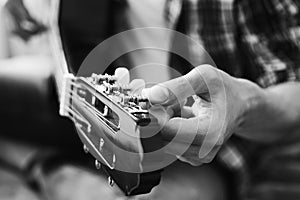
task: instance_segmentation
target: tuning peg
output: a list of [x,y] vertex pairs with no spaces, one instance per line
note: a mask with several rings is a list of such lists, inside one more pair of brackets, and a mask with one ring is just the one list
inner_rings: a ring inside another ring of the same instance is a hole
[[114,153],[113,157],[112,168],[114,169],[115,168],[116,160],[116,155]]
[[114,181],[109,175],[108,179],[108,183],[112,188],[114,185]]
[[101,163],[97,160],[95,160],[95,166],[97,170],[98,168],[98,171],[101,167]]
[[115,75],[117,78],[119,83],[123,85],[128,85],[130,81],[130,75],[128,69],[123,67],[120,67],[115,70]]
[[105,143],[103,138],[100,138],[99,145],[99,150],[102,151],[104,144]]
[[131,89],[132,93],[137,94],[141,94],[142,91],[145,87],[145,81],[142,79],[134,79],[134,81],[133,79],[129,85]]
[[117,78],[116,76],[112,76],[107,74],[101,75],[103,74],[97,74],[93,73],[90,78],[92,79],[90,79],[93,84],[97,84],[101,83],[100,84],[104,82],[106,82],[110,84],[114,84],[116,82]]
[[88,147],[85,145],[83,145],[83,149],[85,153],[88,153],[89,151]]

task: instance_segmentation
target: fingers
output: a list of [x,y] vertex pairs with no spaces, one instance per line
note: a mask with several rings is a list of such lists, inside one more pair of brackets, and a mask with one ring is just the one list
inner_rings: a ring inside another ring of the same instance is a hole
[[[164,125],[161,131],[162,136],[164,140],[169,141],[180,143],[199,145],[201,148],[199,152],[199,158],[205,158],[208,156],[215,146],[219,146],[223,144],[225,131],[224,127],[221,122],[216,117],[211,115],[211,111],[209,109],[206,114],[200,115],[196,117],[186,118],[188,119],[175,117],[170,119]],[[216,121],[221,123],[211,123],[211,121],[215,122]]]
[[196,116],[192,108],[188,106],[185,106],[181,107],[177,108],[179,107],[177,107],[173,109],[174,114],[174,118],[175,117],[187,118],[185,119],[196,117]]
[[[168,121],[172,118],[176,116],[180,116],[184,118],[188,118],[195,117],[193,112],[191,108],[186,106],[185,106],[181,109],[180,113],[177,113],[177,109],[167,108],[167,109],[161,106],[154,106],[149,110],[152,115],[157,119],[160,126],[161,127],[163,128],[168,126],[172,126],[172,123],[169,122],[169,125],[167,125]],[[166,138],[171,138],[173,137],[169,135],[173,134],[173,133],[172,133],[168,134],[167,134]],[[174,130],[174,135],[175,134],[176,130],[175,132]],[[169,131],[167,130],[165,129],[165,131]]]
[[123,67],[120,67],[115,70],[115,75],[117,78],[119,83],[123,85],[128,85],[128,83],[130,88],[132,92],[132,93],[141,94],[141,92],[145,87],[145,81],[142,79],[135,79],[130,82],[130,74],[128,69]]
[[184,162],[186,162],[192,165],[197,166],[198,166],[204,163],[210,163],[215,157],[220,148],[220,146],[218,145],[214,146],[214,148],[210,150],[206,157],[200,157],[199,154],[201,148],[203,148],[202,146],[190,144],[192,145],[189,145],[184,143],[180,143],[172,141],[173,142],[165,142],[165,149],[166,153],[177,156],[178,159]]
[[145,87],[145,81],[142,79],[135,79],[131,81],[129,85],[132,92],[132,93],[137,94],[141,94],[142,91]]
[[165,140],[183,143],[192,144],[202,145],[204,138],[207,134],[209,126],[210,118],[206,115],[203,116],[190,118],[187,118],[189,119],[175,117],[170,119],[170,120],[165,123],[161,131],[162,135],[164,139]]
[[130,81],[130,76],[129,71],[128,69],[123,67],[120,67],[115,70],[115,75],[117,78],[119,83],[123,84],[124,85],[128,85]]
[[180,102],[184,100],[189,96],[191,96],[194,92],[188,81],[185,77],[181,77],[174,79],[154,86],[150,88],[143,91],[143,95],[149,98],[150,102],[153,104],[158,104],[166,106],[174,104],[177,102]]
[[143,90],[143,95],[147,96],[152,104],[158,104],[166,106],[173,104],[177,101],[180,102],[191,96],[195,94],[204,94],[208,93],[207,82],[214,81],[214,79],[218,79],[217,71],[211,66],[207,65],[203,65],[193,69],[192,71],[185,75],[175,79],[159,84],[147,89]]
[[123,67],[120,67],[115,70],[115,75],[117,78],[119,83],[123,85],[128,85],[128,83],[130,88],[132,92],[132,93],[141,94],[142,91],[145,87],[145,81],[142,79],[135,79],[130,82],[130,74],[128,69]]
[[165,109],[164,107],[160,106],[153,106],[155,107],[151,107],[149,111],[150,113],[151,114],[157,119],[160,126],[162,127],[166,126],[165,125],[170,119],[173,115],[173,111],[170,109]]

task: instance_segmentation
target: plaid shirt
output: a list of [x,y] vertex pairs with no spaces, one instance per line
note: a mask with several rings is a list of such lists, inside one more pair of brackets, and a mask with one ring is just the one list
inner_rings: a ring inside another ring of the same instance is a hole
[[[171,24],[183,20],[182,26],[180,30],[202,44],[219,68],[234,76],[248,79],[254,81],[262,87],[266,87],[284,82],[300,80],[300,0],[181,0],[168,0],[166,4],[166,18]],[[254,159],[247,159],[251,161],[246,164],[245,159],[236,148],[237,141],[230,141],[228,145],[220,152],[218,158],[229,167],[239,172],[240,180],[248,180],[245,191],[241,189],[243,193],[243,199],[300,199],[300,165],[299,161],[300,155],[300,141],[296,141],[292,144],[283,143],[269,146],[248,145],[239,149],[255,148],[257,151],[247,151],[252,153]],[[202,56],[190,46],[190,51],[195,60]],[[243,145],[243,141],[238,143],[239,147]],[[244,178],[249,175],[250,179]]]
[[[300,80],[300,0],[294,0],[210,0],[185,0],[181,3],[178,3],[179,0],[167,0],[166,18],[172,23],[177,22],[176,16],[179,12],[174,7],[182,6],[181,13],[185,13],[185,33],[203,44],[206,50],[214,60],[218,68],[222,69],[232,75],[249,79],[257,83],[264,88],[281,82]],[[198,58],[197,52],[193,52],[194,56]]]

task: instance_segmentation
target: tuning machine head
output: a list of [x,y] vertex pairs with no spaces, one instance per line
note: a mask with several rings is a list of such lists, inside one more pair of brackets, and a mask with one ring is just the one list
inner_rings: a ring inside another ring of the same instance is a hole
[[104,83],[113,84],[117,82],[117,77],[113,75],[103,74],[105,75],[99,74],[95,74],[94,72],[91,76],[92,82],[94,84],[102,84]]
[[[150,192],[153,187],[159,183],[160,170],[148,172],[147,164],[151,157],[147,153],[153,152],[162,147],[162,142],[160,134],[151,134],[160,129],[156,118],[150,112],[150,107],[149,100],[141,95],[134,92],[125,81],[118,80],[118,76],[102,75],[93,74],[91,77],[66,77],[66,91],[69,91],[68,96],[63,102],[62,107],[64,112],[73,112],[68,115],[75,123],[79,137],[84,144],[84,151],[92,154],[95,159],[95,165],[96,169],[103,169],[108,172],[110,176],[109,183],[112,186],[114,182],[124,191],[126,195],[133,195]],[[160,157],[164,157],[159,154],[156,163],[161,163]],[[133,153],[124,154],[124,152],[137,152]]]

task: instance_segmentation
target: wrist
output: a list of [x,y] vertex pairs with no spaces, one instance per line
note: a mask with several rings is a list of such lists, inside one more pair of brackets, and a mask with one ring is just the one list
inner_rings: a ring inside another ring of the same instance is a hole
[[251,132],[254,127],[252,127],[252,123],[256,118],[258,114],[262,112],[265,107],[267,99],[267,95],[265,90],[254,83],[250,81],[243,79],[237,79],[237,83],[236,84],[238,88],[240,100],[242,105],[241,112],[239,118],[239,122],[237,128],[237,133],[245,134]]

